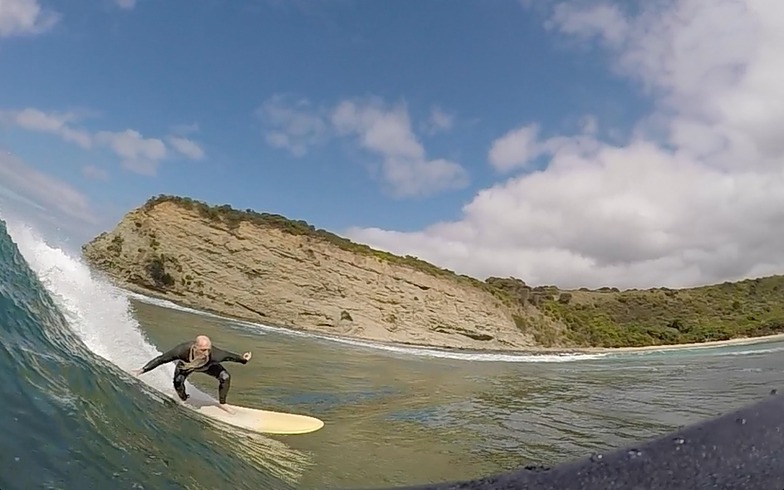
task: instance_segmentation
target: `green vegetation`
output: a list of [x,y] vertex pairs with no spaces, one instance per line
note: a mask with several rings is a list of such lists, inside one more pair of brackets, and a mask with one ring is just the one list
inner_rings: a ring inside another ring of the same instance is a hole
[[[161,290],[169,290],[175,286],[176,282],[169,270],[170,268],[181,274],[183,270],[182,266],[177,258],[170,256],[151,252],[148,256],[145,262],[144,269],[149,279],[154,287]],[[193,279],[192,275],[187,275],[181,279],[181,285],[190,287]]]
[[[519,279],[490,277],[483,281],[442,268],[411,256],[399,256],[356,243],[300,220],[290,220],[280,215],[236,210],[229,205],[213,206],[185,197],[161,195],[148,200],[142,210],[149,211],[158,204],[169,202],[198,213],[203,217],[232,231],[244,222],[329,243],[343,250],[389,263],[408,267],[435,276],[462,282],[490,293],[510,308],[517,328],[532,335],[539,344],[546,346],[629,347],[701,342],[784,333],[784,275],[694,288],[675,290],[665,288],[621,291],[609,287],[564,291],[554,286],[530,287]],[[158,285],[165,287],[169,282],[161,263],[155,262],[148,271]],[[393,323],[397,318],[391,317],[386,320]],[[120,248],[122,243],[114,243],[115,248]]]
[[632,290],[620,292],[572,291],[569,303],[547,298],[540,307],[548,316],[566,325],[568,343],[583,346],[622,347],[675,344],[727,340],[740,337],[754,337],[784,332],[784,276],[773,276],[729,283],[677,290],[662,288],[646,290]]
[[156,287],[160,288],[164,288],[173,286],[175,282],[172,276],[166,270],[164,260],[161,256],[152,256],[148,261],[145,268],[150,278]]
[[116,256],[120,256],[122,252],[122,249],[124,241],[121,235],[117,235],[112,238],[110,245],[106,248]]
[[675,290],[666,288],[621,291],[616,288],[603,287],[596,290],[561,291],[555,286],[529,287],[521,279],[489,277],[486,282],[496,288],[502,290],[518,304],[535,306],[556,324],[565,326],[564,333],[556,332],[552,325],[532,324],[534,318],[512,315],[517,328],[524,332],[530,332],[538,343],[544,346],[563,345],[586,347],[633,347],[706,342],[784,333],[784,276],[772,276],[737,282]]

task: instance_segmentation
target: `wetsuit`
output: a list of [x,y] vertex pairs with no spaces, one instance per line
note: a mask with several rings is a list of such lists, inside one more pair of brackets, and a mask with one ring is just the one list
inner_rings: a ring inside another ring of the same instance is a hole
[[194,369],[186,370],[181,367],[189,361],[190,348],[195,344],[195,341],[188,341],[180,344],[151,360],[141,369],[141,373],[146,373],[165,363],[177,361],[173,378],[174,387],[181,400],[185,401],[190,396],[185,391],[184,381],[192,372],[201,372],[216,378],[219,382],[219,404],[225,404],[230,385],[231,377],[229,372],[219,363],[229,361],[244,364],[248,362],[239,355],[213,346],[210,351],[209,358],[205,364]]

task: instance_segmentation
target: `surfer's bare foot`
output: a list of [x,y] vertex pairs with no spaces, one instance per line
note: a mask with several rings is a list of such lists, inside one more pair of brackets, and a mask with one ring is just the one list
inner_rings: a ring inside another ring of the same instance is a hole
[[220,404],[220,402],[218,405],[220,409],[221,409],[230,414],[234,414],[234,411],[228,406],[224,404]]

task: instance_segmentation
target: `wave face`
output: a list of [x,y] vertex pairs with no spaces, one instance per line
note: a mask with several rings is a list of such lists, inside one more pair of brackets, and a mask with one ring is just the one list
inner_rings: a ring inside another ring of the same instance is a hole
[[[0,423],[0,488],[6,490],[36,488],[218,488],[294,488],[309,459],[277,441],[260,436],[240,435],[174,403],[171,385],[172,366],[166,365],[138,379],[126,373],[160,353],[147,341],[130,312],[126,295],[94,275],[82,262],[47,244],[24,224],[10,224],[0,219],[0,395],[4,411]],[[193,397],[213,398],[191,386],[187,388]]]

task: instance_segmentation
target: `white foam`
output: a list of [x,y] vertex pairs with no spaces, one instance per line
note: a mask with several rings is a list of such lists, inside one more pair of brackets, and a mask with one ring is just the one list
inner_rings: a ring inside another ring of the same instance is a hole
[[381,350],[396,354],[469,361],[492,362],[527,363],[564,362],[603,358],[608,354],[575,354],[565,353],[541,354],[466,352],[445,350],[434,348],[407,346],[383,344],[370,341],[335,337],[309,332],[294,331],[287,329],[248,322],[232,321],[233,323],[261,330],[266,330],[329,341],[370,349]]
[[[144,336],[138,323],[130,312],[129,300],[125,293],[112,285],[107,280],[94,276],[80,258],[71,256],[62,249],[49,244],[29,225],[6,220],[8,232],[27,262],[54,300],[66,318],[70,327],[91,351],[126,371],[138,368],[160,353]],[[174,396],[172,385],[173,365],[167,364],[138,377],[150,386],[170,396]],[[213,398],[188,383],[188,391],[196,401],[214,402]]]
[[784,350],[784,347],[780,347],[778,348],[769,348],[765,349],[765,348],[750,350],[746,350],[734,352],[727,352],[723,355],[740,356],[753,355],[780,352]]
[[225,317],[208,312],[180,305],[177,304],[168,300],[143,295],[127,289],[119,288],[126,296],[141,302],[150,304],[164,308],[218,319],[225,321],[232,320]]

